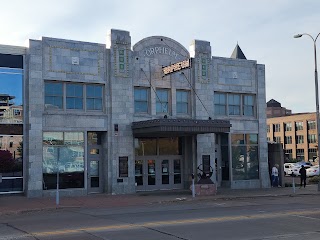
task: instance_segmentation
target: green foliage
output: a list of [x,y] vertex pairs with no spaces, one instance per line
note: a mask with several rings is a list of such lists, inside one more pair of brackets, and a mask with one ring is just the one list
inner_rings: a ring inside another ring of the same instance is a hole
[[309,183],[315,183],[315,184],[320,182],[320,176],[314,176],[309,179]]

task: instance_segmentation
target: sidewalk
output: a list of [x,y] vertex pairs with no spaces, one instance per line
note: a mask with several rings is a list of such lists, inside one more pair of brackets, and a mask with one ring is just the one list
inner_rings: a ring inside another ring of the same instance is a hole
[[[77,197],[61,197],[59,208],[112,208],[132,206],[144,206],[152,204],[159,204],[183,201],[199,201],[204,200],[208,201],[212,200],[235,199],[267,197],[295,196],[312,195],[316,195],[320,196],[320,191],[318,191],[318,185],[307,185],[305,188],[296,187],[294,194],[292,187],[280,188],[256,189],[243,189],[239,190],[220,188],[219,187],[217,195],[211,196],[197,196],[193,199],[191,192],[187,190],[178,190],[149,192],[142,192],[134,194],[120,195],[99,194]],[[26,212],[56,209],[56,205],[55,198],[29,198],[19,195],[0,195],[0,215],[17,214]]]

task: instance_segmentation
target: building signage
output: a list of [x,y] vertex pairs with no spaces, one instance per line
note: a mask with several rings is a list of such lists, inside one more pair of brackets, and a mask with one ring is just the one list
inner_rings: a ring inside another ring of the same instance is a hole
[[153,55],[162,54],[171,56],[175,58],[179,57],[178,56],[178,54],[173,50],[169,48],[161,46],[153,46],[155,47],[151,47],[144,50],[145,56],[147,56],[149,57]]
[[190,59],[188,59],[186,60],[172,64],[168,66],[162,68],[162,71],[164,75],[167,75],[172,73],[175,72],[182,70],[186,68],[190,68],[191,67],[191,63]]

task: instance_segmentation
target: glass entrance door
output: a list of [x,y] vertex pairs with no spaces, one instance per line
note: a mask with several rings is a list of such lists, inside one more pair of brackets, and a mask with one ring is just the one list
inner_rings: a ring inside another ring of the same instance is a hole
[[100,133],[94,132],[88,132],[88,144],[87,153],[88,151],[87,158],[87,187],[88,193],[101,193],[103,189],[102,182],[102,149],[100,138]]
[[135,160],[135,175],[136,185],[137,191],[154,190],[180,189],[183,187],[182,170],[182,158],[179,156],[172,156],[164,157],[156,156],[154,157],[150,157],[140,158]]
[[148,157],[142,157],[144,158],[136,159],[135,162],[135,173],[136,189],[139,191],[152,190],[156,190],[157,188],[158,180],[156,179],[158,170],[157,169],[157,164],[156,160],[152,157],[146,158]]

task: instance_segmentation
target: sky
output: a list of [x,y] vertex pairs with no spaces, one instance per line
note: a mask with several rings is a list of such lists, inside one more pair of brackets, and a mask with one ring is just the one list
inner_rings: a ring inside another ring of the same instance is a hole
[[314,47],[312,39],[306,36],[296,39],[292,37],[299,33],[307,33],[315,37],[320,31],[320,0],[185,0],[181,1],[173,0],[59,0],[52,1],[44,0],[11,0],[1,2],[0,15],[0,44],[23,46],[28,46],[28,39],[41,39],[42,36],[105,44],[107,34],[110,29],[119,29],[129,31],[131,36],[132,46],[143,38],[154,36],[164,36],[174,39],[188,49],[191,41],[195,39],[209,41],[211,45],[213,56],[230,57],[237,43],[238,43],[248,60],[255,60],[260,64],[264,64],[266,69],[266,100],[275,99],[294,113],[305,112],[311,112],[316,110],[314,69]]

